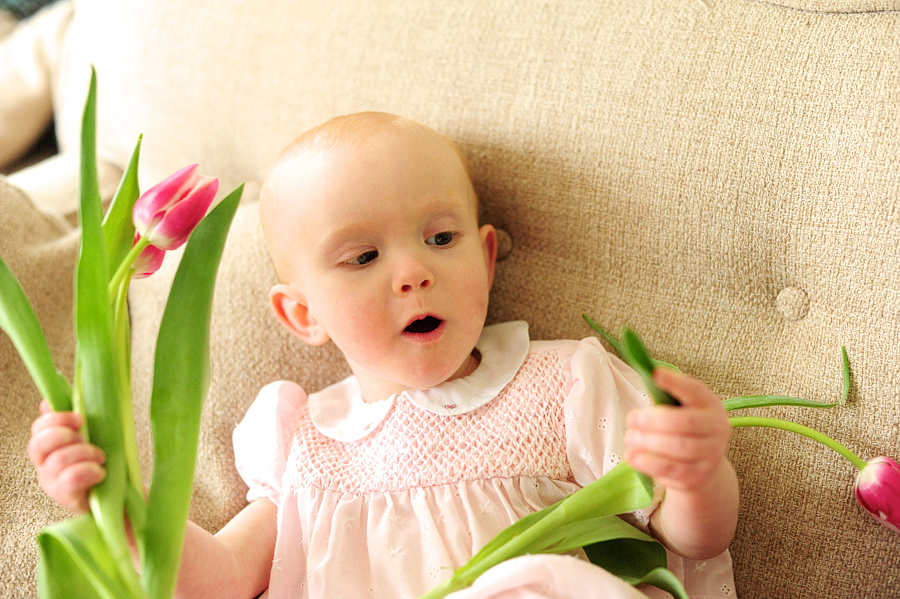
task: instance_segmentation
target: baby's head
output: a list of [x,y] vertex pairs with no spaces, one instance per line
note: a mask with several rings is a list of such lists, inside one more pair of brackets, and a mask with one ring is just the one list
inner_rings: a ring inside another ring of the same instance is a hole
[[496,231],[489,225],[478,226],[478,203],[464,157],[450,140],[414,121],[382,113],[362,113],[334,119],[302,135],[285,150],[263,186],[259,213],[268,247],[283,283],[272,288],[270,298],[277,317],[289,330],[309,344],[319,345],[331,338],[342,351],[360,382],[366,400],[373,401],[408,388],[423,389],[469,373],[478,363],[471,353],[484,325],[496,254]]

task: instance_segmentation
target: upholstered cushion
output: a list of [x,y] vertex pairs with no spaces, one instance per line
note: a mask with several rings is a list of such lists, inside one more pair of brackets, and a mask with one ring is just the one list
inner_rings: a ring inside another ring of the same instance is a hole
[[50,124],[52,113],[52,90],[58,77],[62,45],[71,15],[71,7],[67,1],[48,8],[32,18],[22,22],[14,29],[9,29],[10,13],[0,10],[0,91],[0,168],[7,166],[36,141]]
[[[0,594],[4,597],[34,597],[35,536],[41,528],[68,515],[52,503],[37,485],[35,472],[26,455],[31,423],[38,415],[40,396],[8,337],[0,332],[0,462],[0,519],[4,529],[0,539]],[[72,277],[78,238],[62,220],[39,212],[25,194],[0,176],[0,255],[19,280],[34,307],[58,366],[70,378],[74,363],[74,339],[72,325]]]
[[[305,129],[340,113],[383,109],[417,119],[457,139],[471,158],[486,218],[509,232],[513,249],[499,265],[489,320],[527,319],[536,338],[584,337],[583,311],[612,331],[626,323],[636,328],[657,355],[708,381],[722,396],[768,392],[831,400],[840,395],[840,344],[847,345],[855,381],[849,405],[830,411],[764,410],[818,427],[865,456],[883,453],[900,457],[900,375],[897,344],[900,334],[900,0],[515,1],[438,3],[286,0],[247,10],[230,10],[215,2],[77,1],[55,111],[63,150],[75,148],[88,63],[98,67],[100,152],[124,164],[139,132],[145,133],[141,178],[145,187],[192,161],[222,180],[224,191],[246,180],[248,193],[226,250],[214,307],[212,388],[204,420],[194,519],[214,530],[240,508],[243,490],[231,465],[230,432],[259,387],[277,378],[293,378],[312,391],[345,373],[333,349],[311,350],[279,329],[266,307],[266,290],[276,279],[262,246],[252,200],[281,147]],[[816,444],[784,433],[744,430],[736,432],[731,453],[742,483],[742,517],[732,550],[740,597],[892,596],[900,571],[899,537],[864,514],[851,497],[852,466]],[[144,402],[149,388],[152,331],[164,300],[166,272],[133,287],[136,392]]]

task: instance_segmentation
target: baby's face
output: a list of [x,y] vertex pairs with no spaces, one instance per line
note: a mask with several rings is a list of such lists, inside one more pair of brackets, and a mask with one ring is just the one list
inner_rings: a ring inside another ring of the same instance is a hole
[[470,355],[485,322],[496,251],[496,234],[492,226],[478,227],[476,199],[464,169],[454,151],[440,138],[416,132],[411,140],[382,132],[338,159],[302,160],[280,188],[302,190],[303,200],[293,203],[297,210],[285,216],[295,242],[289,260],[292,284],[303,292],[310,315],[343,352],[362,385],[365,399],[372,401],[409,388],[427,388],[468,373],[477,364]]

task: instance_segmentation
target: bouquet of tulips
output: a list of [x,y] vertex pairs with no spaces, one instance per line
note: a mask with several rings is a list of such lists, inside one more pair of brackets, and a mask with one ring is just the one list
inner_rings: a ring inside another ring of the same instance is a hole
[[[106,479],[89,494],[90,513],[52,525],[39,534],[38,596],[44,599],[168,599],[173,595],[191,495],[202,404],[208,388],[208,329],[214,282],[226,235],[242,193],[240,186],[204,217],[219,188],[217,179],[198,175],[198,166],[186,167],[140,196],[136,177],[140,138],[106,215],[101,208],[96,168],[96,79],[93,73],[82,125],[80,199],[81,243],[75,271],[74,323],[76,343],[74,380],[70,383],[57,369],[43,333],[24,291],[6,265],[0,259],[0,327],[9,335],[41,393],[56,411],[73,410],[85,416],[84,436],[106,453]],[[131,278],[148,276],[160,268],[165,253],[188,242],[170,292],[158,337],[150,411],[154,450],[152,481],[146,495],[143,487],[134,432],[131,389],[129,324],[127,298]],[[141,575],[136,574],[126,529],[126,513],[138,551]]]
[[[419,599],[440,599],[452,592],[470,586],[479,575],[504,560],[530,553],[560,553],[582,548],[590,560],[631,584],[646,584],[663,589],[678,599],[687,599],[687,594],[680,582],[666,567],[666,551],[659,542],[623,521],[616,516],[648,507],[652,499],[652,482],[623,462],[596,481],[546,509],[525,517],[503,531],[450,578]],[[814,429],[786,420],[774,418],[733,416],[728,419],[733,428],[756,426],[781,429],[802,435],[824,444],[849,460],[859,470],[853,487],[856,498],[864,510],[885,526],[900,534],[900,465],[891,458],[882,456],[865,461],[838,442]],[[651,358],[639,336],[627,327],[622,329],[620,340],[607,333],[588,317],[583,317],[641,377],[654,403],[658,405],[680,405],[677,400],[658,388],[651,376],[655,367],[678,368]],[[839,402],[827,403],[779,395],[761,395],[730,398],[722,402],[729,412],[748,408],[774,406],[793,406],[817,408],[831,408],[842,404],[849,394],[850,384],[849,362],[846,350],[842,347],[843,389]]]

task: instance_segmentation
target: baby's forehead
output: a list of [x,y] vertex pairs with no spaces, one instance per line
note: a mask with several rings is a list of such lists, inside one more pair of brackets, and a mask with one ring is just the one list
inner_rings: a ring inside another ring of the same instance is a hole
[[[371,177],[388,174],[394,169],[438,168],[445,172],[455,171],[461,186],[474,197],[467,160],[453,141],[430,128],[412,120],[384,113],[361,113],[333,119],[303,134],[285,149],[275,166],[266,179],[261,197],[261,216],[269,221],[268,226],[277,227],[290,212],[295,217],[301,217],[304,210],[315,204],[316,194],[312,192],[320,185],[322,179],[346,173],[348,168],[372,168]],[[474,198],[475,211],[479,202]]]
[[328,131],[323,131],[303,143],[296,145],[280,159],[268,178],[284,191],[284,185],[299,187],[314,186],[316,179],[352,168],[360,168],[365,175],[373,177],[389,176],[401,170],[415,170],[436,169],[440,172],[454,173],[462,186],[471,186],[468,162],[455,144],[447,138],[423,126],[411,127],[391,126],[365,132],[360,131],[353,135],[341,130],[338,136]]

